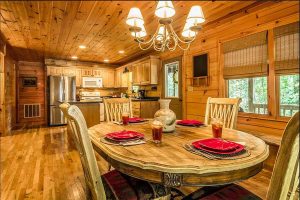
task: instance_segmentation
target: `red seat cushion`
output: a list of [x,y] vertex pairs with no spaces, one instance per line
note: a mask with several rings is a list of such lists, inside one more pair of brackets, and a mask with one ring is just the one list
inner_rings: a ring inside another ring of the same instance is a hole
[[183,200],[262,200],[259,197],[242,187],[238,185],[234,184],[229,184],[231,185],[220,186],[208,187],[204,187],[185,197]]
[[120,172],[116,170],[112,170],[102,176],[102,178],[106,194],[107,200],[136,200],[145,199],[143,200],[151,199],[167,195],[167,191],[163,185],[151,183],[131,177],[121,173]]

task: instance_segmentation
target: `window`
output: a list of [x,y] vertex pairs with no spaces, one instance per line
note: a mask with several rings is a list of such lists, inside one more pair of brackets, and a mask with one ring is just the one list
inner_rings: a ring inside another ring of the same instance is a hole
[[299,110],[299,74],[295,75],[283,75],[279,76],[280,82],[279,80],[280,88],[279,87],[280,99],[279,106],[280,112],[280,116],[291,116]]
[[165,65],[165,91],[165,96],[168,98],[178,98],[179,96],[178,80],[179,76],[179,63],[178,61],[170,63],[166,64]]
[[253,78],[231,79],[228,80],[228,97],[231,98],[241,98],[242,100],[240,104],[240,111],[244,112],[262,114],[266,114],[268,113],[267,104],[267,77],[255,77]]

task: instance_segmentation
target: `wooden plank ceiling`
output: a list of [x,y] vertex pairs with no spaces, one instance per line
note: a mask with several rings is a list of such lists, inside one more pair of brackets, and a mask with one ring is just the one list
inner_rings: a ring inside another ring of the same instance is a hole
[[[140,50],[137,44],[131,36],[125,21],[131,7],[137,7],[141,9],[145,22],[145,27],[148,34],[153,34],[158,24],[157,19],[154,14],[156,3],[155,1],[64,1],[1,1],[0,5],[1,7],[1,33],[13,48],[18,60],[26,60],[30,61],[39,60],[46,58],[69,59],[74,55],[78,56],[78,60],[101,62],[105,59],[109,59],[109,62],[115,64],[121,64],[148,52]],[[192,5],[198,4],[202,6],[206,20],[202,29],[213,28],[217,26],[246,14],[248,9],[253,9],[265,6],[266,2],[246,1],[187,1],[183,2],[177,1],[173,3],[176,11],[173,24],[174,29],[180,34],[184,25],[186,17]],[[78,45],[86,45],[87,49],[79,49]],[[124,55],[117,52],[120,50],[125,50]]]

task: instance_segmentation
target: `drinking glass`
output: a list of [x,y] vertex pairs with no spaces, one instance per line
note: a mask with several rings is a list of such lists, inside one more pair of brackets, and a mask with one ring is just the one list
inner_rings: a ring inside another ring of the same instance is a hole
[[154,143],[158,144],[162,142],[162,137],[163,123],[157,120],[154,120],[151,125],[152,131],[152,136]]
[[211,121],[212,129],[213,137],[216,138],[220,138],[222,137],[222,133],[223,123],[222,119],[214,118]]
[[123,125],[128,125],[129,123],[129,113],[127,112],[123,112],[122,115],[122,119]]

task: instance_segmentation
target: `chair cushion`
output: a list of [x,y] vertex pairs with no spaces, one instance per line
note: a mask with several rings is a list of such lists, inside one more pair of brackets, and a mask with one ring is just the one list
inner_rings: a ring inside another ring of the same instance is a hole
[[262,200],[259,197],[242,187],[238,185],[234,184],[230,184],[230,185],[207,187],[200,188],[200,189],[183,198],[183,200]]
[[134,200],[145,199],[143,200],[154,199],[160,197],[167,196],[168,194],[167,190],[163,185],[151,183],[131,177],[121,173],[116,170],[112,170],[102,176],[104,187],[106,194],[107,200]]

